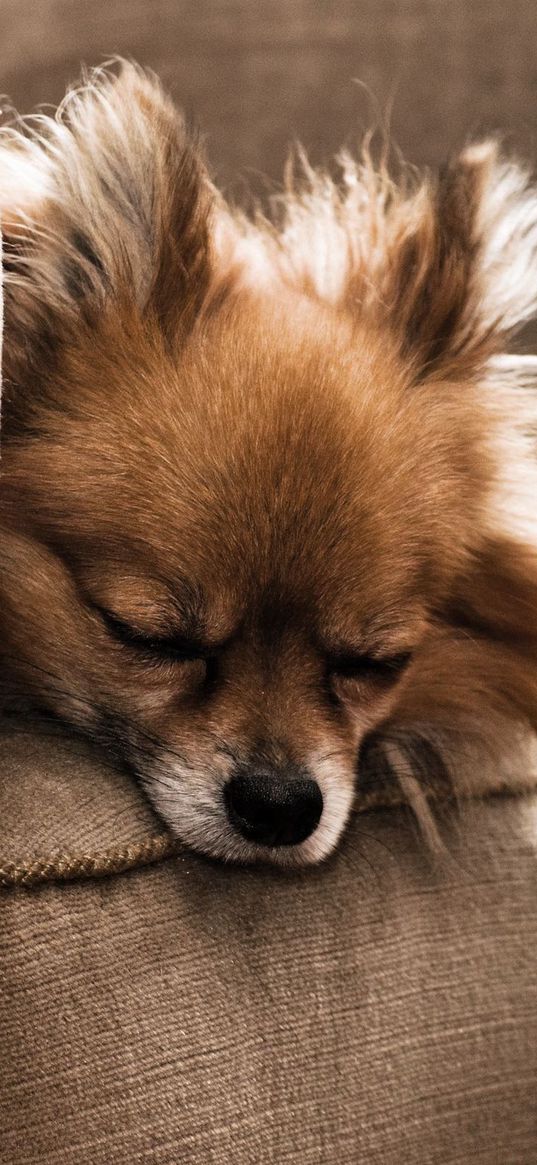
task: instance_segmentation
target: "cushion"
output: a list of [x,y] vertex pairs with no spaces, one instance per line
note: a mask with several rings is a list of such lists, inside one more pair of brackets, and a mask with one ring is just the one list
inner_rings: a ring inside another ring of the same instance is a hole
[[[3,1064],[0,1098],[0,1165],[113,1165],[333,1164],[425,1165],[528,1165],[537,1159],[537,983],[536,977],[537,795],[503,796],[439,808],[446,855],[439,858],[427,853],[408,810],[401,806],[356,812],[341,848],[324,866],[300,872],[224,866],[172,844],[135,785],[81,740],[17,721],[2,726],[0,782],[4,887],[0,892],[0,1042]],[[23,881],[34,860],[41,861],[39,876]],[[63,864],[79,859],[83,865],[66,873]]]

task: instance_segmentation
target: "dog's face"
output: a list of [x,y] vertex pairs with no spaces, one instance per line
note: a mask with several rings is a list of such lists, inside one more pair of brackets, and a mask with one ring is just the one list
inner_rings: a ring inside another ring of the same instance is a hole
[[186,345],[179,359],[146,350],[143,337],[90,333],[86,350],[78,350],[62,392],[75,391],[88,405],[72,419],[62,410],[40,438],[13,458],[18,520],[50,551],[36,569],[26,561],[24,572],[33,585],[33,603],[21,598],[21,579],[14,579],[23,653],[29,638],[40,681],[64,716],[114,744],[139,774],[164,818],[190,843],[218,855],[313,861],[327,853],[344,826],[352,801],[360,739],[387,713],[426,630],[429,613],[458,552],[462,525],[470,519],[464,501],[462,433],[447,440],[436,417],[427,424],[395,357],[347,324],[289,298],[286,313],[242,298]]
[[[143,201],[126,142],[110,144],[110,119],[117,96],[111,89],[77,112],[67,147],[60,134],[39,201],[45,230],[28,235],[27,221],[8,208],[7,393],[4,460],[2,588],[10,669],[46,705],[108,746],[138,775],[163,818],[188,844],[218,857],[300,864],[324,858],[340,836],[351,808],[361,742],[388,715],[412,683],[426,647],[437,637],[454,578],[464,569],[488,503],[494,460],[479,389],[472,382],[471,369],[488,337],[462,339],[457,320],[467,312],[465,253],[453,287],[440,272],[427,214],[413,224],[405,207],[385,288],[396,323],[361,307],[356,267],[346,273],[344,300],[333,303],[281,254],[267,277],[271,236],[257,246],[258,274],[248,272],[252,240],[234,239],[231,219],[211,228],[206,181],[190,154],[172,191],[153,177],[151,212],[162,220],[144,258],[128,248],[141,245],[133,219]],[[90,236],[82,231],[64,194],[50,195],[58,152],[65,148],[69,173],[82,148],[76,118],[85,118],[103,154],[94,161],[97,205]],[[170,146],[170,110],[156,90],[134,74],[126,74],[143,126]],[[425,228],[433,272],[419,276],[417,232]],[[443,279],[441,308],[426,297],[435,277]],[[452,205],[472,186],[467,166]],[[49,280],[50,302],[37,301],[45,278]],[[116,149],[129,179],[118,171]],[[470,380],[458,401],[462,376]]]

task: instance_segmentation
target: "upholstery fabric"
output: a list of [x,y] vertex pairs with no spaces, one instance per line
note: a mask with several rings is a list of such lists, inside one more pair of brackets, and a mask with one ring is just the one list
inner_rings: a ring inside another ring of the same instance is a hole
[[[323,867],[295,874],[223,866],[186,852],[151,868],[105,879],[0,892],[0,1046],[2,1050],[0,1165],[213,1165],[356,1165],[360,1161],[382,1165],[532,1165],[537,1159],[537,977],[534,970],[537,935],[537,797],[501,798],[441,810],[448,856],[440,861],[427,855],[408,811],[393,809],[357,814],[338,854]],[[11,854],[139,838],[155,831],[156,821],[133,785],[78,742],[8,728],[2,734],[0,782],[2,833]]]

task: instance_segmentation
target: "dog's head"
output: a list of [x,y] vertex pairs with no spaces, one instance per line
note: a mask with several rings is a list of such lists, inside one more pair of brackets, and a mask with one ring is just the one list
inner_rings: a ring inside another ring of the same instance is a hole
[[482,540],[499,486],[501,409],[490,406],[483,380],[504,334],[530,311],[534,293],[520,241],[526,231],[536,247],[535,209],[519,170],[498,162],[493,144],[468,149],[440,180],[399,192],[367,162],[347,167],[340,190],[325,177],[306,174],[301,192],[289,195],[279,232],[260,222],[253,226],[224,208],[180,119],[153,81],[129,66],[116,79],[103,76],[69,99],[59,119],[22,138],[8,131],[0,155],[5,242],[6,306],[1,575],[6,667],[41,702],[107,745],[138,774],[157,808],[176,833],[199,850],[227,858],[303,863],[323,858],[337,842],[352,805],[360,742],[393,711],[439,631],[453,586]]

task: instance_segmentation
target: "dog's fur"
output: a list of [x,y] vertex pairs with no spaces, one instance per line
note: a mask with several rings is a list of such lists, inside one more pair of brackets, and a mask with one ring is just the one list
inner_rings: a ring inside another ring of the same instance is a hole
[[[154,79],[128,64],[115,74],[99,73],[68,97],[56,116],[5,129],[0,140],[0,197],[4,237],[5,315],[0,567],[3,687],[12,696],[22,692],[107,746],[138,775],[168,825],[194,847],[222,858],[300,864],[324,858],[340,838],[358,786],[393,777],[432,831],[426,797],[437,782],[462,792],[480,792],[516,781],[537,716],[537,544],[534,519],[537,492],[531,439],[533,359],[506,355],[510,334],[537,311],[537,196],[521,167],[502,158],[491,140],[467,147],[439,177],[390,179],[385,166],[343,156],[339,183],[301,160],[271,224],[227,209],[207,175],[198,146]],[[262,765],[276,783],[292,771],[314,777],[325,804],[318,828],[301,844],[271,847],[244,840],[227,818],[222,789],[235,769]]]

